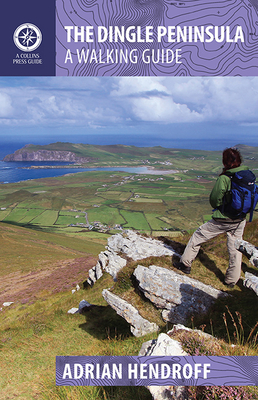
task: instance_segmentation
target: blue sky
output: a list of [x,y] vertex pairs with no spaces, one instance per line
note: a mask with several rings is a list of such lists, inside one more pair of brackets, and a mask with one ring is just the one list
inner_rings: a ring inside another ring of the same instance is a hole
[[258,146],[258,77],[106,77],[0,77],[0,143],[16,142],[21,143],[48,143],[60,140],[72,142],[92,143],[101,144],[110,141],[110,135],[114,136],[114,142],[141,145],[145,141],[147,146],[149,136],[151,145],[161,145],[169,148],[171,141],[200,141],[207,139],[231,145],[241,143]]

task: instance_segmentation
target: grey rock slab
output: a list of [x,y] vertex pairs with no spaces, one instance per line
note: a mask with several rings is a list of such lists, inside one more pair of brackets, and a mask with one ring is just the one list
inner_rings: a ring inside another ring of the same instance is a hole
[[15,302],[4,302],[3,305],[4,307],[8,307],[14,303]]
[[70,311],[69,309],[67,313],[72,314],[78,313],[79,309],[74,307],[70,309]]
[[93,307],[95,306],[89,303],[85,300],[81,300],[83,301],[80,301],[78,311],[80,314],[84,314],[83,313],[88,311]]
[[246,241],[238,239],[238,240],[235,241],[235,245],[236,249],[240,251],[242,253],[247,256],[247,257],[251,263],[253,265],[258,268],[258,248]]
[[111,275],[114,279],[116,278],[118,273],[126,264],[126,260],[121,257],[115,253],[114,252],[110,252],[108,259],[108,263],[103,269]]
[[101,267],[101,265],[99,261],[98,261],[96,265],[91,269],[89,270],[88,277],[87,281],[90,286],[93,286],[98,279],[100,279],[103,274]]
[[158,257],[166,255],[171,256],[176,253],[172,248],[166,245],[162,242],[156,239],[142,237],[134,231],[128,230],[125,235],[119,234],[114,235],[108,238],[108,248],[114,251],[118,252],[122,252],[135,261],[146,258],[152,256],[156,256]]
[[[165,333],[161,333],[156,340],[151,340],[147,342],[143,343],[142,347],[139,353],[139,356],[186,356],[188,355],[182,348],[181,344],[177,341],[171,338]],[[188,400],[187,388],[183,386],[147,386],[154,400]]]
[[143,344],[139,353],[140,356],[147,356],[151,355],[160,356],[186,356],[188,355],[182,348],[181,344],[177,341],[171,338],[166,334],[164,333],[160,333],[157,339],[148,341]]
[[98,261],[95,267],[95,274],[96,280],[100,279],[101,278],[103,274],[100,263]]
[[108,253],[106,252],[101,252],[99,255],[99,262],[101,267],[104,268],[105,268],[107,263],[108,263]]
[[115,310],[117,314],[124,318],[131,326],[130,330],[134,336],[139,337],[151,332],[155,332],[159,330],[159,326],[154,323],[152,323],[140,316],[138,310],[126,301],[122,299],[118,296],[112,293],[109,290],[105,289],[102,292],[103,297],[111,307]]
[[245,287],[246,287],[254,291],[258,297],[258,277],[248,272],[246,272],[245,275],[245,279],[243,283]]
[[138,265],[133,274],[136,278],[138,282],[139,288],[150,301],[158,308],[163,309],[162,314],[163,320],[174,323],[185,323],[187,318],[194,314],[206,313],[213,302],[220,297],[228,296],[228,294],[189,277],[164,268],[153,265],[146,267]]

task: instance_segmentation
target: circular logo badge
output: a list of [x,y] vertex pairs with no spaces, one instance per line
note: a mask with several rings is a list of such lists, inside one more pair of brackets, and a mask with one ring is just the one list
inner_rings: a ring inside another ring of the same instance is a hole
[[33,51],[38,48],[41,43],[42,39],[42,35],[40,29],[36,26],[30,23],[24,23],[17,28],[14,33],[13,38],[15,44],[20,50],[28,52],[29,51]]

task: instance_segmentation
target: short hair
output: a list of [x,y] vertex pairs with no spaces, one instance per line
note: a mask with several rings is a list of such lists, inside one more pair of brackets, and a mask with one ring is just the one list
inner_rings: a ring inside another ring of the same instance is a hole
[[232,168],[235,168],[240,166],[242,162],[242,157],[239,151],[235,148],[226,148],[223,152],[222,158],[223,166],[224,166],[223,171],[224,172]]

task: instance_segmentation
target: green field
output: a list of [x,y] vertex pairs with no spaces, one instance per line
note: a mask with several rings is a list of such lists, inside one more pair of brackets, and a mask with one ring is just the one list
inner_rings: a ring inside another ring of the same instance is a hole
[[103,224],[108,225],[121,224],[125,223],[125,221],[122,215],[120,214],[118,209],[116,208],[106,206],[103,206],[92,209],[91,208],[88,212],[88,218],[90,223],[94,223],[96,221],[101,221]]
[[162,203],[162,199],[158,199],[146,198],[137,198],[133,200],[137,203]]
[[33,224],[34,224],[46,226],[49,226],[54,225],[58,217],[58,212],[53,210],[45,210],[45,211],[35,218],[34,217]]
[[56,220],[55,225],[70,225],[72,222],[73,224],[80,223],[86,223],[85,214],[84,214],[77,212],[72,211],[70,212],[66,212],[60,211],[58,217],[57,222]]
[[33,223],[34,219],[40,215],[40,214],[44,212],[42,209],[36,209],[30,208],[25,215],[19,222],[23,224],[29,223]]
[[18,208],[14,208],[11,213],[4,219],[4,222],[18,222],[23,218],[24,218],[28,211],[27,209]]
[[124,228],[133,228],[137,230],[145,231],[149,231],[151,230],[149,225],[146,219],[144,214],[140,212],[133,212],[122,210],[121,209],[121,214],[127,222],[124,226]]
[[[169,229],[180,230],[190,229],[200,224],[203,220],[203,215],[209,214],[208,194],[214,179],[206,182],[193,181],[193,171],[189,175],[188,180],[177,180],[178,175],[140,175],[117,172],[104,172],[92,171],[68,176],[15,183],[2,186],[0,201],[0,208],[7,208],[0,211],[0,219],[5,222],[38,228],[51,230],[51,232],[67,232],[68,226],[73,225],[86,224],[85,211],[87,215],[89,224],[101,232],[121,228],[138,230],[142,232],[164,232]],[[187,223],[189,213],[191,216],[191,226]],[[76,230],[71,227],[71,233]],[[193,213],[191,207],[195,208]]]
[[171,225],[163,220],[160,219],[158,215],[154,214],[150,214],[148,213],[144,215],[148,223],[153,231],[160,231],[164,229],[165,228],[169,229],[171,226]]

